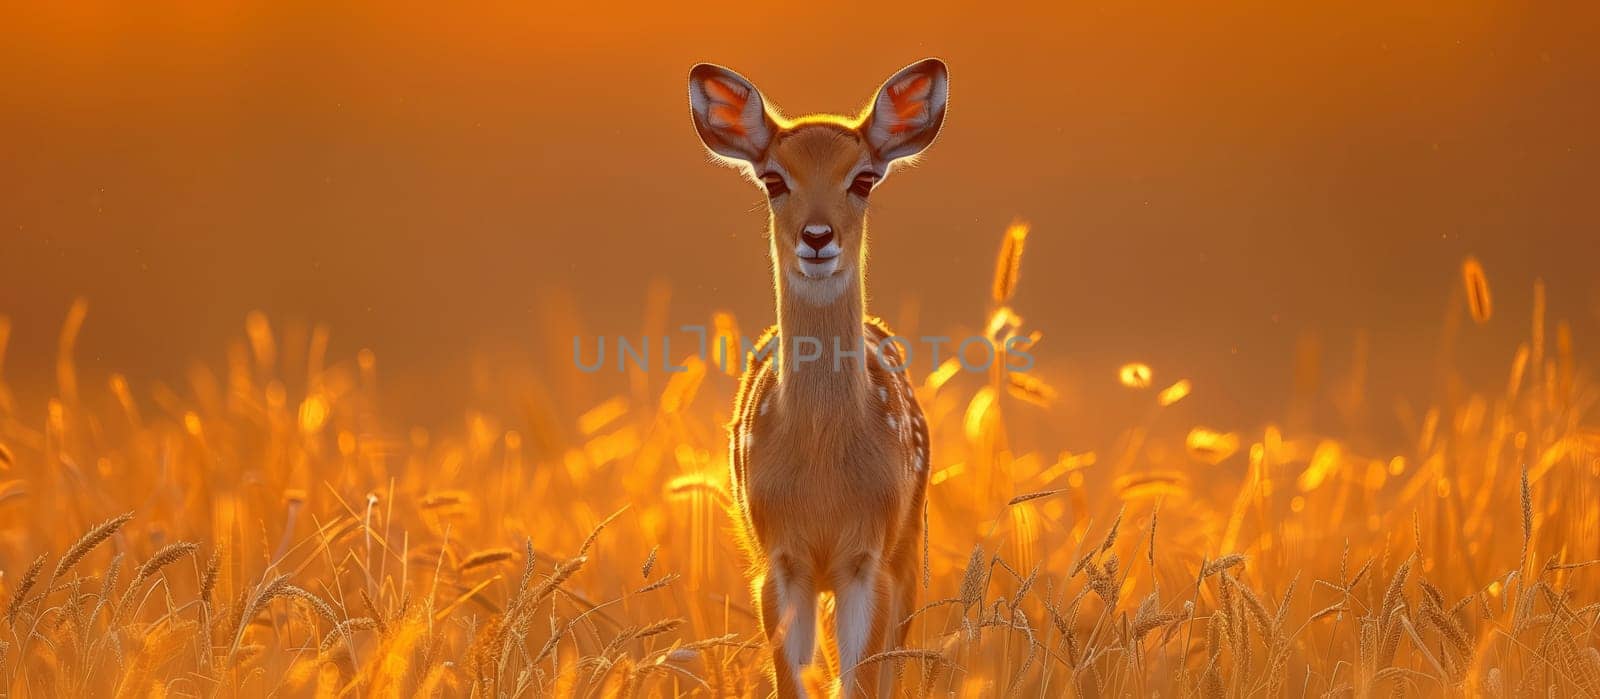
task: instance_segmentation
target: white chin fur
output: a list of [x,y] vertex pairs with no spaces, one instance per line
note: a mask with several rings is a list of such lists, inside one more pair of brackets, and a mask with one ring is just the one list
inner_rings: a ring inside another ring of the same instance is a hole
[[799,263],[802,271],[789,270],[787,274],[791,293],[808,304],[819,306],[831,304],[841,296],[848,287],[851,275],[839,273],[839,261],[835,259],[822,264]]
[[805,258],[799,258],[798,263],[801,273],[806,277],[812,279],[822,279],[833,275],[839,269],[839,260],[837,256],[818,262],[814,262]]

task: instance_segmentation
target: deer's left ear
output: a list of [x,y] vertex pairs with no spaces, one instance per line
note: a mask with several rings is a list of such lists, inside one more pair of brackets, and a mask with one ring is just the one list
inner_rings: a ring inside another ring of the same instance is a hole
[[772,118],[767,112],[761,93],[747,79],[728,69],[713,64],[701,63],[692,68],[689,81],[690,106],[695,126],[704,144],[713,152],[725,157],[752,163],[763,158],[777,128]]
[[873,150],[875,159],[884,166],[895,160],[915,155],[930,145],[937,136],[943,121],[948,98],[948,69],[940,59],[928,58],[906,67],[887,80],[879,90],[861,127],[862,132]]

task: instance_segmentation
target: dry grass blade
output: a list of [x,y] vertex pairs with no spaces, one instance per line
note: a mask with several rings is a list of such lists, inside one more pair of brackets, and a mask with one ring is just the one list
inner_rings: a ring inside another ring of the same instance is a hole
[[388,626],[385,620],[385,616],[371,596],[367,589],[363,587],[358,589],[359,595],[365,607],[370,614],[380,635],[388,635]]
[[420,507],[425,510],[430,510],[456,506],[469,501],[471,497],[462,491],[449,491],[437,493],[430,493],[421,500]]
[[588,559],[584,557],[577,557],[558,564],[550,576],[537,587],[532,589],[528,596],[528,601],[535,603],[541,601],[551,595],[563,584],[580,570],[584,566]]
[[288,586],[289,575],[280,575],[262,584],[253,595],[242,600],[231,631],[233,638],[228,655],[228,664],[231,665],[236,661],[245,628],[272,600],[284,594],[284,588]]
[[1411,640],[1417,653],[1429,662],[1430,666],[1435,669],[1437,679],[1448,682],[1449,674],[1428,649],[1427,645],[1417,633],[1411,622],[1404,614],[1399,614],[1398,621],[1400,626]]
[[1450,649],[1454,651],[1457,658],[1464,659],[1470,662],[1473,651],[1472,643],[1465,631],[1458,623],[1447,617],[1443,611],[1434,607],[1429,607],[1421,610],[1422,622],[1433,630],[1450,643]]
[[321,598],[313,593],[298,586],[285,584],[281,588],[281,596],[299,599],[303,601],[322,618],[332,626],[336,626],[340,623],[339,616],[329,604]]
[[554,653],[563,638],[571,631],[571,625],[566,625],[554,630],[530,661],[530,665],[538,665]]
[[497,548],[479,551],[470,555],[459,564],[457,572],[466,572],[478,568],[509,560],[514,556],[514,552],[508,548]]
[[680,574],[676,573],[671,573],[664,576],[656,581],[642,587],[635,591],[635,594],[642,594],[654,591],[671,585],[681,578]]
[[926,603],[908,615],[900,622],[900,626],[903,627],[910,625],[915,619],[925,613],[944,606],[965,604],[963,599],[952,597],[931,601]]
[[1109,551],[1116,541],[1119,533],[1119,528],[1126,510],[1126,506],[1122,506],[1119,510],[1108,531],[1105,538],[1099,548],[1101,552]]
[[1355,587],[1358,582],[1368,573],[1374,563],[1374,559],[1369,558],[1357,572],[1356,574],[1347,581],[1342,581],[1341,587],[1347,592]]
[[928,507],[924,499],[921,516],[922,550],[921,562],[922,574],[922,589],[927,590],[931,584],[931,534],[929,526]]
[[1380,609],[1386,614],[1405,607],[1404,587],[1408,579],[1414,558],[1408,558],[1395,573],[1383,597]]
[[1149,531],[1147,551],[1147,563],[1154,571],[1155,563],[1156,536],[1159,519],[1161,501],[1158,500],[1152,511]]
[[1239,553],[1231,553],[1220,557],[1204,565],[1201,570],[1200,577],[1206,578],[1221,572],[1243,564],[1247,561],[1247,557]]
[[345,620],[336,624],[335,628],[325,635],[319,645],[319,652],[326,654],[340,639],[348,636],[358,631],[376,629],[380,626],[375,618],[360,617]]
[[201,578],[199,597],[203,603],[210,605],[220,571],[221,561],[220,552],[214,549],[208,560]]
[[975,545],[964,573],[961,587],[960,598],[964,607],[969,609],[982,599],[985,585],[985,573],[983,563],[983,551],[982,544]]
[[627,511],[630,506],[624,506],[600,522],[593,530],[580,547],[575,558],[583,558],[598,538],[601,531]]
[[1038,578],[1042,562],[1036,564],[1027,577],[1020,584],[1012,600],[1012,610],[1015,614],[1017,606],[1021,604],[1032,590]]
[[459,595],[446,605],[436,610],[434,614],[434,621],[439,622],[445,620],[455,610],[468,601],[478,597],[490,586],[503,578],[498,574],[479,582]]
[[1269,632],[1274,626],[1273,617],[1269,615],[1264,605],[1254,591],[1236,580],[1224,572],[1222,578],[1240,597],[1244,603],[1244,607],[1261,632]]
[[963,672],[962,667],[946,657],[940,650],[931,649],[907,648],[890,650],[877,653],[865,658],[848,669],[845,673],[854,673],[867,666],[887,661],[902,662],[915,660],[920,661],[927,661],[946,665],[956,672]]
[[1301,573],[1297,572],[1288,585],[1278,607],[1278,611],[1273,626],[1274,635],[1283,628],[1287,617],[1294,594],[1297,588]]
[[1345,603],[1341,602],[1326,607],[1313,613],[1307,621],[1312,622],[1320,620],[1334,614],[1342,614],[1350,610]]
[[1533,512],[1528,470],[1524,466],[1520,474],[1520,499],[1523,533],[1522,556],[1518,569],[1519,575],[1527,569],[1526,563],[1530,553],[1533,530]]
[[1029,493],[1017,496],[1008,501],[1007,506],[1014,506],[1023,503],[1051,496],[1063,492],[1060,488],[1056,490],[1052,490]]
[[1050,408],[1059,396],[1056,389],[1044,380],[1032,374],[1013,372],[1008,372],[1006,376],[1008,394],[1018,399],[1043,408]]
[[686,620],[679,618],[657,620],[641,628],[634,634],[634,638],[646,638],[673,631],[680,627]]

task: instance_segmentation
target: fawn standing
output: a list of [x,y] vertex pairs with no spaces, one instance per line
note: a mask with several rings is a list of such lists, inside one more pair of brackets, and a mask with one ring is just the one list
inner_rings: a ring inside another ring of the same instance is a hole
[[890,664],[853,672],[861,659],[904,643],[903,618],[914,609],[918,571],[918,547],[929,468],[927,427],[889,328],[865,313],[864,276],[867,199],[895,162],[918,154],[933,142],[944,119],[949,77],[943,62],[928,58],[903,69],[884,83],[867,109],[854,118],[823,115],[789,120],[771,110],[751,82],[723,67],[701,63],[690,71],[690,100],[695,126],[706,147],[765,187],[770,210],[770,244],[778,322],[755,344],[776,343],[772,354],[752,354],[744,371],[732,419],[730,457],[737,524],[757,567],[754,589],[763,626],[773,645],[773,681],[781,697],[802,695],[801,672],[815,659],[818,593],[832,592],[840,687],[848,695],[888,692]]

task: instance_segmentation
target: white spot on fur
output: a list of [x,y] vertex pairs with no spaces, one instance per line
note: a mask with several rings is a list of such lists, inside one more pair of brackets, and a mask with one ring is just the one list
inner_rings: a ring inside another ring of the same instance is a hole
[[892,416],[887,417],[887,422],[888,426],[892,429],[898,429],[897,420]]
[[920,472],[924,470],[925,466],[925,461],[921,453],[918,453],[914,458],[913,464],[916,471]]
[[883,387],[878,387],[878,393],[880,400],[887,402],[888,398],[887,389]]
[[770,407],[771,402],[771,398],[769,397],[762,401],[759,408],[759,415],[766,415]]

